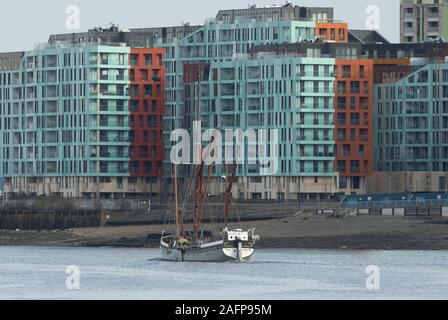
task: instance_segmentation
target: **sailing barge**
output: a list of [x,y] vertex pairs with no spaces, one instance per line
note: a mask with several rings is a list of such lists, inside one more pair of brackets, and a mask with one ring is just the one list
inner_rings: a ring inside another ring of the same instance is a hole
[[208,181],[204,182],[204,164],[200,164],[196,171],[195,216],[195,221],[193,231],[189,233],[185,232],[182,211],[179,206],[179,201],[177,175],[176,167],[174,167],[175,178],[174,187],[176,206],[176,233],[173,235],[162,235],[160,247],[162,261],[190,262],[228,262],[226,261],[241,262],[248,261],[255,252],[255,244],[260,238],[253,229],[246,231],[240,229],[230,230],[228,226],[229,222],[229,216],[232,199],[232,189],[237,170],[237,165],[234,165],[232,179],[226,178],[226,188],[224,216],[225,227],[221,233],[222,239],[213,240],[205,236],[203,231],[201,234],[201,223],[204,205],[211,174],[211,167],[209,167]]

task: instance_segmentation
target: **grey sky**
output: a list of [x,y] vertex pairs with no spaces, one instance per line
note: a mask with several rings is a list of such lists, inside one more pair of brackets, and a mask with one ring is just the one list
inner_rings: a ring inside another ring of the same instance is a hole
[[[4,2],[0,11],[0,24],[1,34],[0,51],[8,51],[29,50],[33,48],[34,43],[47,42],[49,34],[72,32],[65,29],[65,8],[71,4],[76,5],[80,8],[81,32],[93,26],[105,26],[111,22],[117,22],[124,28],[160,26],[178,25],[185,21],[194,24],[202,24],[206,18],[214,17],[219,9],[242,8],[247,8],[249,3],[263,5],[275,3],[284,3],[284,0],[227,0],[223,1],[213,0],[130,0],[121,1],[115,0],[46,0],[32,1],[16,0]],[[388,39],[393,42],[399,42],[399,0],[295,0],[294,4],[313,6],[330,6],[335,7],[336,19],[348,21],[352,29],[365,28],[365,23],[367,18],[366,9],[369,5],[377,5],[380,9],[380,32]]]

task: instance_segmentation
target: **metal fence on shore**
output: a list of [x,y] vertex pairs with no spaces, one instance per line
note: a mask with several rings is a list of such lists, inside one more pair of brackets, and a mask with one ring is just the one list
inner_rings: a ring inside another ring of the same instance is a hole
[[405,208],[412,208],[410,209],[419,208],[444,207],[448,207],[448,200],[444,199],[445,200],[408,200],[386,201],[365,201],[354,203],[349,203],[341,205],[344,207],[356,209],[382,209]]
[[[0,210],[9,210],[14,209],[23,210],[91,210],[114,211],[168,211],[173,210],[175,204],[170,202],[164,203],[156,202],[149,199],[72,199],[50,198],[35,198],[37,199],[7,200],[0,200]],[[241,211],[261,210],[265,209],[278,211],[285,210],[332,210],[355,209],[376,209],[409,208],[448,207],[448,199],[441,199],[439,200],[408,200],[386,201],[362,201],[346,203],[347,202],[325,201],[292,201],[248,200],[235,200],[233,206]],[[224,202],[220,199],[212,199],[207,202],[206,206],[218,210],[222,210]],[[187,211],[191,210],[194,204],[190,202],[184,205]]]

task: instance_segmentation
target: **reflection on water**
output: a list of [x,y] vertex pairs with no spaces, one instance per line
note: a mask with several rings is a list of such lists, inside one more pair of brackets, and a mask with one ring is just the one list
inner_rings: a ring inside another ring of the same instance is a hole
[[[209,299],[448,299],[448,251],[361,251],[281,250],[258,250],[250,263],[239,264],[231,263],[177,263],[158,261],[158,250],[146,249],[78,248],[0,247],[0,299]],[[366,268],[371,265],[380,267],[380,290],[371,291],[366,288]],[[78,266],[80,271],[80,290],[67,291],[66,284],[67,275],[65,271],[68,266]]]

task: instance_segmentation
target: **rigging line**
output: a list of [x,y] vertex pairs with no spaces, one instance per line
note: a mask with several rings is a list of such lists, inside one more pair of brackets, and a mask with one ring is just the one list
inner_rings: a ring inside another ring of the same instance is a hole
[[[211,183],[211,174],[208,178],[206,189],[206,195],[204,208],[209,208],[208,213],[209,211],[211,220],[212,227],[215,227],[215,221],[214,217],[215,207],[214,209],[215,203],[210,203],[209,193],[209,191],[208,193]],[[213,164],[210,166],[213,167]]]
[[240,227],[242,230],[242,224],[240,212],[237,206],[235,206],[235,210],[237,214]]
[[183,206],[183,210],[186,210],[187,208],[188,203],[187,205],[187,203],[191,192],[193,181],[193,179],[190,179],[190,182],[188,183],[188,187],[187,187],[185,196],[184,197]]
[[198,203],[197,214],[198,214],[195,218],[195,229],[196,229],[194,233],[196,235],[196,231],[200,231],[202,223],[202,221],[204,210],[204,206],[207,200],[207,192],[210,184],[212,171],[212,165],[208,165],[208,176],[206,181],[204,182],[203,172],[204,168],[204,162],[199,169],[198,174],[200,174],[200,183],[199,192],[200,198]]

